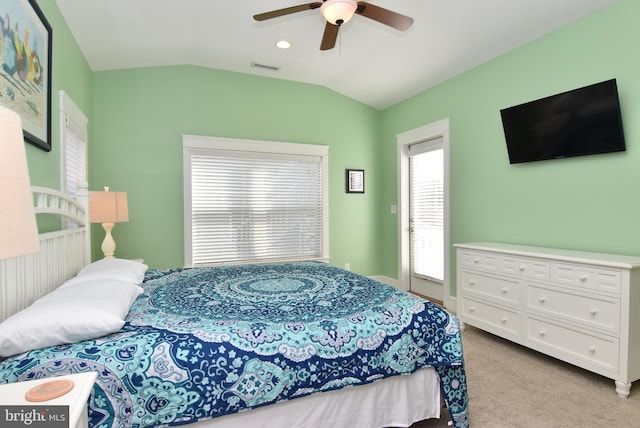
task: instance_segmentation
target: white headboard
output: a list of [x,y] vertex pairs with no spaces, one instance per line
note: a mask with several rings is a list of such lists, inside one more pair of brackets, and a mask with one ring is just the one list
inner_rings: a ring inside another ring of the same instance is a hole
[[86,184],[80,188],[77,200],[56,190],[43,187],[32,186],[36,214],[52,214],[60,217],[64,229],[40,234],[40,252],[28,255],[0,260],[0,321],[27,307],[37,299],[57,288],[65,281],[76,275],[81,268],[90,262],[90,238],[87,205],[88,193]]

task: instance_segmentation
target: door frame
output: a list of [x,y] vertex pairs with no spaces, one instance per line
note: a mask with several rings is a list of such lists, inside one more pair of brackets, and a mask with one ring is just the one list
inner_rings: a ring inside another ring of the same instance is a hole
[[400,288],[408,291],[410,282],[410,247],[409,224],[410,207],[409,192],[409,159],[408,150],[410,145],[436,138],[442,137],[444,164],[444,269],[443,290],[444,306],[455,310],[456,306],[455,301],[451,294],[450,249],[450,199],[449,190],[450,184],[449,163],[450,123],[449,117],[439,121],[416,128],[396,135],[397,142],[398,204],[398,277],[400,281]]

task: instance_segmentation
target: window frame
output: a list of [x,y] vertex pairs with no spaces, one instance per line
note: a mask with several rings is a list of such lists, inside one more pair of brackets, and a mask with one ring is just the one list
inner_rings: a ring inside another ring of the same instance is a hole
[[[321,158],[322,182],[322,247],[321,256],[313,260],[329,261],[329,216],[328,175],[329,169],[328,146],[324,145],[282,142],[193,135],[182,134],[183,146],[184,226],[184,266],[193,267],[192,244],[192,208],[191,204],[192,198],[191,186],[192,182],[191,161],[192,154],[206,152],[206,151],[217,152],[221,151],[259,153],[281,155],[291,155],[314,156]],[[269,259],[270,262],[283,261],[293,261],[292,259],[282,260]],[[255,260],[250,260],[243,263],[255,263]],[[236,264],[244,262],[234,261],[232,263]],[[226,263],[217,263],[214,265],[222,265]]]

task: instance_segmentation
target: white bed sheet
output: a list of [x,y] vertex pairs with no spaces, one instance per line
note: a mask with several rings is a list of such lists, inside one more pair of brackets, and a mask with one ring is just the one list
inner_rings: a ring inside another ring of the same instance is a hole
[[396,376],[369,384],[316,394],[247,411],[241,413],[224,416],[187,425],[188,428],[317,428],[322,427],[347,428],[407,427],[416,422],[427,419],[440,417],[441,405],[438,375],[432,367],[419,370],[411,375]]

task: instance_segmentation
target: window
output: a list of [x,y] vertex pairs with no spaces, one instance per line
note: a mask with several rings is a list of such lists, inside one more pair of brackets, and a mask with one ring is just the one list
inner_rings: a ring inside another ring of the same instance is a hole
[[77,196],[78,183],[87,181],[87,141],[88,137],[87,128],[88,120],[71,99],[64,91],[60,91],[59,98],[61,145],[61,187],[62,191],[73,196]]
[[232,263],[291,260],[328,259],[328,202],[327,192],[328,146],[190,136],[183,136],[185,201],[185,266],[199,266]]
[[409,147],[410,191],[410,220],[412,232],[411,237],[412,273],[440,281],[444,280],[444,162],[442,142],[442,138],[438,138],[431,141],[414,144]]

